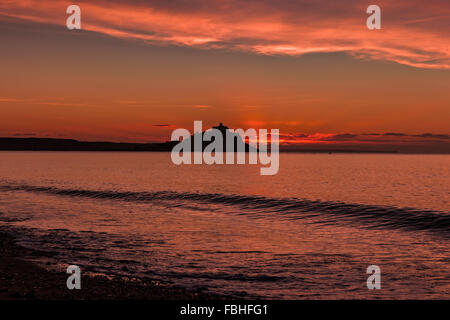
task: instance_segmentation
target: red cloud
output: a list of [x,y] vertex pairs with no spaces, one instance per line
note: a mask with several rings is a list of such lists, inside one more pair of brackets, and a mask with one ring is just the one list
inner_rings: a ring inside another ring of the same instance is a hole
[[[329,1],[312,1],[301,0],[294,2],[286,0],[275,1],[201,0],[177,1],[153,1],[149,3],[138,1],[121,4],[114,1],[79,1],[82,12],[82,26],[84,30],[106,34],[114,37],[136,39],[159,45],[173,44],[206,48],[226,48],[264,54],[300,55],[315,52],[346,52],[358,58],[384,60],[421,68],[450,69],[450,55],[448,47],[450,42],[450,3],[446,0],[421,0],[378,1],[382,11],[382,30],[370,31],[365,26],[366,15],[365,8],[360,1],[348,0],[333,3]],[[65,24],[67,2],[54,0],[23,0],[14,2],[8,1],[0,3],[0,14],[31,21],[54,24]]]

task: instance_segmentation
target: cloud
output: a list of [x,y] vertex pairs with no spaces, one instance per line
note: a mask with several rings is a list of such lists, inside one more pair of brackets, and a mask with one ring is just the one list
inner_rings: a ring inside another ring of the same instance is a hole
[[16,137],[32,137],[36,136],[36,133],[12,133],[11,136]]
[[396,136],[400,137],[402,136],[406,136],[405,134],[401,133],[385,133],[382,135],[387,136]]
[[359,134],[344,133],[346,134],[320,133],[309,134],[299,133],[280,133],[280,143],[289,144],[327,144],[334,143],[357,144],[379,144],[383,143],[398,144],[417,144],[442,143],[447,144],[449,143],[450,135],[446,134],[429,134],[431,133],[413,135],[415,134],[393,133],[381,133]]
[[5,102],[22,102],[23,100],[12,98],[10,98],[0,97],[0,103]]
[[[344,52],[357,58],[364,59],[390,61],[414,67],[436,69],[450,69],[450,53],[448,47],[450,40],[450,2],[446,0],[419,0],[377,1],[382,9],[382,30],[369,31],[365,26],[366,14],[366,4],[356,0],[345,0],[333,2],[322,0],[313,1],[307,0],[288,1],[250,0],[246,1],[232,0],[216,0],[130,1],[125,4],[114,1],[103,1],[78,1],[82,11],[82,28],[86,31],[96,32],[119,38],[134,39],[158,45],[178,45],[202,48],[222,48],[268,55],[276,54],[297,56],[308,53],[325,52]],[[0,6],[0,14],[30,21],[60,25],[65,23],[65,8],[68,2],[55,0],[23,0],[19,1],[1,1]]]
[[194,105],[193,107],[197,109],[207,109],[211,107],[212,106],[206,105]]
[[436,134],[424,133],[426,134],[416,135],[416,137],[431,138],[442,139],[447,140],[445,139],[450,139],[450,135],[446,134]]
[[96,105],[84,103],[66,102],[64,102],[60,101],[65,99],[56,99],[56,101],[44,101],[40,99],[35,98],[23,99],[0,97],[0,103],[21,103],[38,105],[57,106],[65,106],[86,107],[91,107]]

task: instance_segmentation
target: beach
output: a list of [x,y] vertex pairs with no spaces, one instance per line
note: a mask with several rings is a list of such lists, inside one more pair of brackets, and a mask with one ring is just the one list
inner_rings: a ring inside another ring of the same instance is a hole
[[67,274],[49,271],[27,260],[48,257],[52,253],[25,248],[16,244],[14,237],[5,230],[0,228],[0,300],[122,300],[126,299],[143,300],[215,300],[223,298],[203,291],[187,289],[173,286],[163,285],[156,282],[147,282],[134,279],[112,278],[104,276],[82,276],[82,290],[69,290],[66,286]]

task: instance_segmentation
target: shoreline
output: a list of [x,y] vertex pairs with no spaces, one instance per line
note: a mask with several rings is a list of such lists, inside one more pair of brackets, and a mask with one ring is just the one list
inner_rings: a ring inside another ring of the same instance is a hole
[[131,280],[115,277],[82,275],[81,282],[81,290],[69,290],[66,286],[66,281],[69,275],[63,272],[49,271],[26,259],[29,258],[47,257],[51,253],[28,249],[17,244],[14,236],[0,226],[0,300],[130,300],[222,300],[226,298],[203,290],[188,289],[171,285],[162,285],[151,281]]

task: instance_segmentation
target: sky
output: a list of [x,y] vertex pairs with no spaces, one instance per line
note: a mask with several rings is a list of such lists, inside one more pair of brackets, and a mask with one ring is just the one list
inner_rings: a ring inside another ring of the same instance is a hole
[[[303,145],[328,144],[418,144],[449,148],[450,100],[450,2],[446,0],[357,1],[289,0],[217,0],[91,1],[26,0],[14,1],[2,0],[0,8],[0,136],[73,138],[81,140],[98,140],[136,142],[166,141],[175,128],[192,129],[194,120],[202,120],[205,128],[222,122],[232,128],[278,128],[283,143]],[[370,3],[381,6],[381,30],[368,30],[366,8]],[[66,8],[73,3],[81,6],[81,30],[68,30]]]

